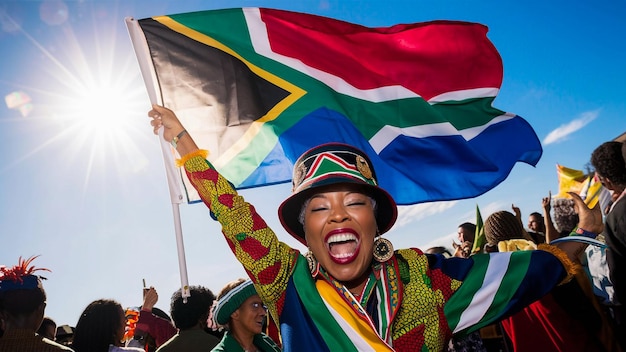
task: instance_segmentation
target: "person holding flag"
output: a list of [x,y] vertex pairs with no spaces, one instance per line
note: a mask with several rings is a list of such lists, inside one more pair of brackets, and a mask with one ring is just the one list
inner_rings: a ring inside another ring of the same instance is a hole
[[[207,159],[208,152],[199,148],[172,110],[154,104],[148,114],[156,135],[162,127],[164,139],[172,144],[181,157],[178,161],[214,217],[220,222],[225,238],[236,257],[244,267],[280,332],[281,343],[285,351],[306,349],[320,351],[442,351],[453,334],[468,334],[508,316],[541,297],[557,285],[571,280],[578,267],[575,263],[586,244],[578,242],[564,242],[557,245],[542,245],[535,251],[473,255],[469,258],[445,258],[440,255],[425,254],[418,248],[394,250],[391,242],[381,236],[392,228],[397,216],[397,207],[393,198],[380,186],[370,160],[364,152],[347,144],[329,143],[308,150],[295,162],[293,174],[293,194],[282,203],[278,210],[280,221],[287,232],[310,249],[305,255],[283,243],[256,211],[213,166]],[[599,208],[589,209],[579,197],[575,198],[580,217],[579,228],[592,237],[604,229]]]

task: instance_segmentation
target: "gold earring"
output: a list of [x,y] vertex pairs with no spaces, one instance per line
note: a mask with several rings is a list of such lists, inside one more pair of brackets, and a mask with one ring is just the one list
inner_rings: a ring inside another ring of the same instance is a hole
[[305,257],[307,260],[308,266],[311,273],[312,274],[314,274],[317,270],[318,266],[318,262],[314,255],[312,251],[309,250],[305,255]]
[[390,259],[393,255],[394,251],[392,243],[387,239],[379,237],[374,241],[373,254],[374,258],[379,262],[385,262]]

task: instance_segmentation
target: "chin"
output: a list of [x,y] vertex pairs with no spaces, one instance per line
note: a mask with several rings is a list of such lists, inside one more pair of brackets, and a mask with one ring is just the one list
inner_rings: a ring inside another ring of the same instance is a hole
[[348,267],[335,268],[334,273],[329,271],[334,278],[339,281],[344,282],[348,282],[356,280],[363,276],[369,269],[369,267],[365,268],[361,270],[357,270],[357,268],[353,266]]

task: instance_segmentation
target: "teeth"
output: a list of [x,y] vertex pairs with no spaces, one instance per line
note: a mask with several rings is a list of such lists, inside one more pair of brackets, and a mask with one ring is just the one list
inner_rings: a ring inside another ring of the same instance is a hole
[[357,237],[353,234],[349,233],[343,233],[341,234],[336,234],[329,237],[327,241],[328,244],[332,244],[337,242],[356,241]]

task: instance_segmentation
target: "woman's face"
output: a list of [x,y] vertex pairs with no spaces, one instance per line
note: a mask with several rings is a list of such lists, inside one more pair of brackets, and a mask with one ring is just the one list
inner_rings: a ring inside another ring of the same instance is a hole
[[377,231],[377,226],[372,202],[370,198],[353,186],[347,185],[333,185],[312,196],[304,211],[304,230],[307,244],[323,268],[336,279],[346,284],[352,282],[356,284],[369,272],[373,254],[373,244]]
[[253,295],[244,301],[240,306],[231,316],[231,323],[237,324],[236,331],[240,332],[244,332],[251,335],[259,334],[263,331],[263,327],[266,320],[267,311],[266,308],[258,295]]

